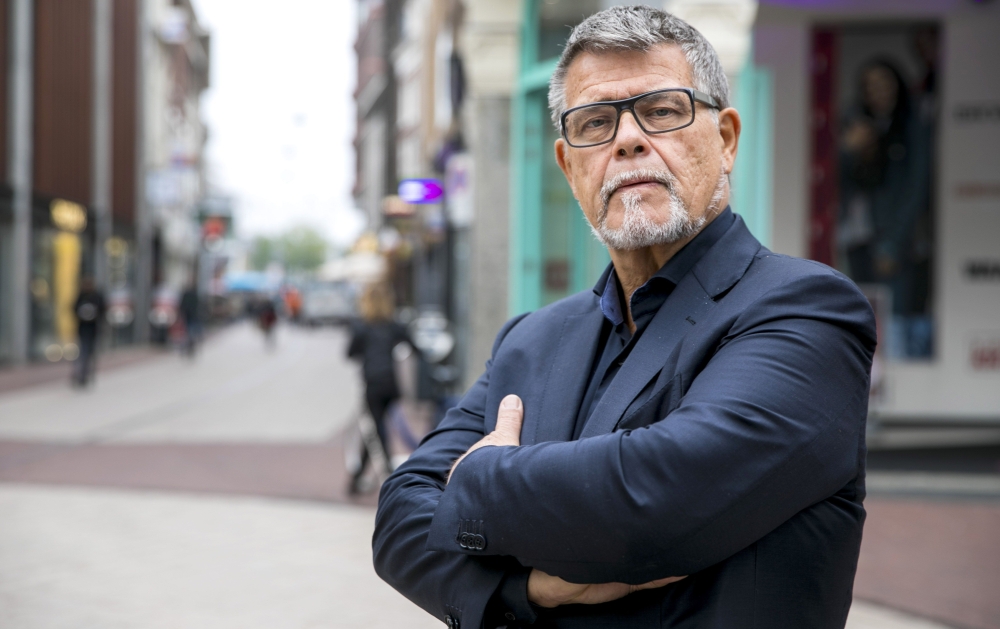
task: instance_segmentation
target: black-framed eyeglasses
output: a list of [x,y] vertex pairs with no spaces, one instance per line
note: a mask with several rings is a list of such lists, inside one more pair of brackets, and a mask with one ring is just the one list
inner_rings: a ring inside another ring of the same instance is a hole
[[597,102],[575,107],[564,112],[561,117],[562,135],[570,146],[580,148],[595,146],[611,142],[616,137],[621,115],[624,111],[630,111],[640,128],[647,134],[659,134],[681,129],[694,123],[696,101],[717,109],[721,108],[713,97],[692,88],[670,88],[645,93],[622,100]]

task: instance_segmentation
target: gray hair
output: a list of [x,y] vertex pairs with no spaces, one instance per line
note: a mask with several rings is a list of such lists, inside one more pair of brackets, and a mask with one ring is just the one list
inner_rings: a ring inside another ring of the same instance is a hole
[[689,65],[696,89],[713,96],[721,108],[729,107],[730,100],[729,84],[715,50],[702,34],[686,22],[666,12],[646,6],[615,6],[593,14],[575,27],[569,37],[550,81],[548,99],[553,123],[559,130],[561,115],[566,108],[565,80],[570,63],[582,52],[621,51],[647,51],[657,44],[665,43],[679,45]]

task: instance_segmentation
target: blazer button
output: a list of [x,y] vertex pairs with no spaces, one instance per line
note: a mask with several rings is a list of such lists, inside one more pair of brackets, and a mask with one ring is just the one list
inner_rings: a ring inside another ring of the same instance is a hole
[[469,538],[467,542],[469,549],[474,550],[484,550],[486,546],[486,541],[484,536],[480,534],[469,534]]
[[466,549],[470,549],[470,539],[471,535],[468,533],[461,533],[458,537],[458,543],[461,548]]
[[448,629],[459,629],[460,625],[458,619],[450,615],[445,615],[445,622]]

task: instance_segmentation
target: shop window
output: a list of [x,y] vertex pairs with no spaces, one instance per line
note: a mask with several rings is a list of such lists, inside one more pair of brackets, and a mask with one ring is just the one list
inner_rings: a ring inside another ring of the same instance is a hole
[[826,27],[814,30],[812,48],[812,120],[813,124],[810,253],[813,258],[834,266],[852,278],[872,299],[879,321],[879,341],[882,354],[892,360],[932,359],[936,334],[933,314],[935,238],[935,176],[934,157],[940,78],[938,59],[939,30],[935,25],[909,23]]

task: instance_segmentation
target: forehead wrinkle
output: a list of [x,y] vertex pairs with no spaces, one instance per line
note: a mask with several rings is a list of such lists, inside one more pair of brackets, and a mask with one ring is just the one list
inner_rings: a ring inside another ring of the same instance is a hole
[[582,52],[569,66],[565,82],[566,106],[570,107],[591,102],[619,100],[657,89],[672,87],[693,87],[691,69],[683,52],[677,44],[659,44],[647,51],[620,51]]

